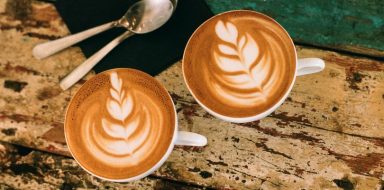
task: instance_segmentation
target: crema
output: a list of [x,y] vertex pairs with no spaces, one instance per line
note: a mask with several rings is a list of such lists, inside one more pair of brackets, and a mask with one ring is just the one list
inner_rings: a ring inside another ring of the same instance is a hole
[[152,77],[142,72],[131,69],[113,69],[99,74],[87,81],[79,90],[72,99],[68,108],[65,123],[65,134],[69,149],[74,157],[84,169],[100,177],[114,180],[125,179],[139,175],[147,171],[159,162],[170,146],[175,128],[176,117],[173,104],[165,88]]
[[287,32],[276,22],[272,19],[262,14],[250,11],[233,11],[217,15],[204,23],[196,30],[190,39],[185,50],[183,60],[183,72],[185,81],[194,97],[202,104],[212,111],[224,116],[233,117],[247,117],[259,114],[269,109],[279,101],[289,89],[294,79],[296,67],[296,59],[295,48]]

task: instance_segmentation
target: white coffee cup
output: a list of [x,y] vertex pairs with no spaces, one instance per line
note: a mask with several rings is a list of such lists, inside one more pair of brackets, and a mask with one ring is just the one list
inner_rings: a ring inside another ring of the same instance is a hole
[[[168,97],[172,104],[172,111],[169,113],[173,113],[175,118],[174,125],[174,130],[171,141],[167,149],[157,163],[150,168],[144,172],[135,176],[127,178],[119,179],[113,179],[97,175],[91,171],[87,170],[88,169],[81,164],[85,161],[77,160],[75,153],[71,151],[71,146],[68,146],[68,148],[73,157],[80,166],[86,171],[92,175],[101,179],[116,182],[128,182],[138,180],[143,178],[151,174],[156,170],[163,165],[163,164],[168,158],[173,150],[175,145],[188,146],[205,146],[207,143],[207,138],[204,136],[196,133],[184,131],[179,131],[178,128],[177,113],[175,108],[174,103],[171,97],[168,92]],[[67,144],[71,144],[68,137],[65,131],[65,137]],[[68,116],[69,109],[67,109],[66,117],[65,120],[70,120]],[[69,130],[64,125],[64,131]]]
[[[299,76],[315,73],[319,72],[323,70],[325,66],[325,64],[323,60],[319,58],[309,58],[297,59],[297,50],[294,50],[294,54],[296,62],[296,68],[293,79],[288,89],[285,93],[274,105],[262,112],[258,114],[246,117],[232,117],[226,116],[216,112],[209,108],[195,95],[190,87],[186,78],[185,67],[184,65],[186,57],[186,52],[188,45],[191,41],[193,35],[192,35],[186,47],[184,52],[182,69],[185,83],[189,91],[200,106],[204,108],[208,112],[212,115],[220,119],[231,122],[238,123],[252,122],[253,121],[259,120],[267,116],[277,109],[285,100],[288,96],[291,91],[293,86],[295,82],[296,77]],[[280,25],[282,29],[286,32],[290,39],[290,44],[294,47],[293,41],[292,39],[281,25]],[[236,10],[234,11],[230,11],[222,13],[222,14],[234,12],[238,12]],[[240,10],[243,12],[253,12],[255,11]],[[216,17],[222,15],[220,14],[213,17],[206,22]],[[203,27],[205,23],[203,23],[195,32],[201,27]],[[260,14],[262,13],[257,13]]]

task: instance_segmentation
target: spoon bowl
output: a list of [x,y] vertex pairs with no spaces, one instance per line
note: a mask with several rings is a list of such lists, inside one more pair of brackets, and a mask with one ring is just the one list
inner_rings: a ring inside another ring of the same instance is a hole
[[172,2],[168,0],[143,0],[145,1],[140,1],[136,3],[132,6],[129,9],[123,17],[127,20],[128,25],[127,29],[137,34],[142,34],[154,31],[168,21],[172,14],[174,10],[174,6]]

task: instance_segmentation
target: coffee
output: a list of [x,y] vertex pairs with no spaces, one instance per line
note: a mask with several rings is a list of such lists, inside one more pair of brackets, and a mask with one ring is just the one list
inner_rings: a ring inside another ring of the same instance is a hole
[[290,88],[294,80],[296,67],[296,55],[295,48],[291,39],[286,31],[275,21],[269,17],[259,13],[251,11],[230,11],[213,17],[201,25],[194,33],[190,39],[185,50],[183,60],[183,72],[186,83],[192,94],[199,102],[210,110],[223,116],[235,118],[250,117],[264,112],[276,104],[281,100]]
[[67,111],[65,122],[65,134],[68,146],[72,154],[79,164],[86,170],[97,176],[107,179],[116,180],[127,179],[144,173],[149,170],[159,162],[171,147],[174,133],[176,129],[176,115],[172,101],[166,89],[158,82],[150,76],[142,72],[131,69],[113,69],[99,74],[92,78],[83,85],[75,95],[71,101]]

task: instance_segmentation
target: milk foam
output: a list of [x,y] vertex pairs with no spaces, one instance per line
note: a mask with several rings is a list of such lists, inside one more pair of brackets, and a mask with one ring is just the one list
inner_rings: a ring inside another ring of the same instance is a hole
[[210,110],[221,115],[231,117],[250,117],[262,113],[270,108],[283,98],[290,87],[293,81],[296,68],[296,58],[295,49],[291,39],[286,31],[276,22],[265,15],[256,12],[239,10],[240,11],[232,11],[220,14],[213,17],[207,21],[195,31],[188,43],[183,56],[183,72],[185,80],[194,97],[201,103]]
[[66,139],[70,150],[72,154],[82,167],[98,176],[110,179],[124,179],[141,174],[155,165],[164,155],[169,148],[172,140],[175,128],[175,115],[172,102],[166,90],[154,79],[150,76],[142,72],[131,69],[115,69],[97,75],[85,83],[75,95],[72,100],[68,108],[65,124]]
[[[222,41],[217,45],[218,49],[213,51],[214,63],[219,69],[218,70],[212,70],[210,74],[214,75],[214,80],[209,85],[213,88],[209,88],[215,94],[226,101],[234,105],[243,106],[259,104],[264,103],[270,92],[277,80],[280,70],[277,62],[272,62],[270,58],[270,53],[268,52],[273,50],[272,45],[263,46],[256,41],[249,33],[245,32],[240,34],[235,24],[228,21],[226,22],[219,20],[215,26],[215,30],[216,36]],[[258,39],[263,38],[263,36],[258,36]],[[260,49],[264,52],[262,54]]]
[[[82,124],[84,139],[87,146],[95,158],[110,165],[133,165],[138,163],[145,155],[157,138],[156,134],[159,128],[153,126],[161,124],[162,116],[161,112],[149,97],[143,93],[137,92],[133,89],[123,88],[123,82],[116,72],[111,72],[110,77],[111,84],[110,91],[110,95],[107,100],[105,105],[101,105],[107,110],[107,115],[101,115],[100,119],[98,114],[94,113],[99,109],[92,109],[84,115]],[[140,103],[138,98],[140,96]]]

